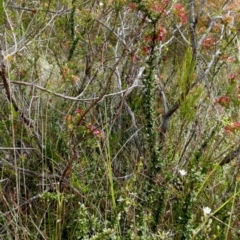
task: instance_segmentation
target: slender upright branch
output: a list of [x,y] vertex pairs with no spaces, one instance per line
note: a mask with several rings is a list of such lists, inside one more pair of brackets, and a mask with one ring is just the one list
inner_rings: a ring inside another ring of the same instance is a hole
[[222,166],[229,163],[233,160],[240,155],[240,146],[239,146],[233,150],[228,154],[220,161],[219,165]]
[[197,55],[198,47],[196,32],[196,28],[197,22],[195,16],[195,11],[194,0],[189,0],[190,11],[189,15],[190,29],[191,44],[193,55],[193,59],[195,59]]
[[29,127],[33,127],[33,123],[34,124],[32,120],[26,117],[26,116],[20,108],[14,96],[11,91],[10,83],[7,77],[6,68],[4,57],[2,50],[2,48],[0,45],[0,77],[2,78],[3,84],[6,94],[8,100],[12,105],[15,111],[20,113],[20,115],[26,125],[27,124]]

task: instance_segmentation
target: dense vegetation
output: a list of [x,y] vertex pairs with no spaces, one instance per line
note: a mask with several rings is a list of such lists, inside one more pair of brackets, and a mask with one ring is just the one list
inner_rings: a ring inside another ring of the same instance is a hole
[[184,0],[180,1],[166,0],[101,0],[45,0],[41,1],[7,0],[0,3],[1,50],[0,59],[1,95],[0,122],[0,239],[93,239],[236,239],[240,238],[240,202],[239,198],[240,188],[240,140],[240,84],[239,1],[211,0]]

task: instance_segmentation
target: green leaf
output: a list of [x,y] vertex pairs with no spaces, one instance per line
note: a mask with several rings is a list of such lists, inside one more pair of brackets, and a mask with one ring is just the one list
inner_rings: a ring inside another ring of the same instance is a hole
[[5,17],[3,4],[3,0],[0,0],[0,25],[4,24]]

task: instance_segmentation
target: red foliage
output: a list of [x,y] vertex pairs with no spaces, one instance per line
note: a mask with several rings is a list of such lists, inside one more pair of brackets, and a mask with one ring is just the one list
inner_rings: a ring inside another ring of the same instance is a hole
[[229,75],[229,80],[234,81],[237,79],[237,74],[232,73],[232,74]]
[[132,10],[135,10],[137,8],[135,3],[129,3],[128,8]]
[[208,37],[204,38],[204,39],[202,43],[202,46],[206,49],[208,49],[215,45],[217,41],[215,38],[211,37]]
[[149,42],[159,42],[163,41],[164,38],[166,33],[166,29],[162,26],[160,26],[158,30],[154,36],[146,36],[144,39],[144,41]]
[[149,55],[150,53],[150,48],[146,46],[143,46],[142,49],[143,54],[145,55]]
[[187,22],[187,17],[186,12],[183,5],[181,4],[175,4],[174,7],[175,11],[175,15],[179,18],[182,24],[186,24]]
[[228,54],[224,55],[221,57],[221,61],[222,60],[228,63],[231,63],[235,61],[235,58],[232,56]]
[[78,108],[75,110],[76,115],[77,114],[82,114],[83,112],[83,110]]
[[231,99],[229,97],[225,96],[222,96],[220,97],[214,101],[215,104],[219,104],[223,106],[227,106],[230,102]]
[[162,58],[162,59],[164,62],[167,61],[168,58],[165,54]]
[[101,137],[99,138],[104,138],[105,137],[104,132],[95,126],[90,124],[90,125],[87,126],[87,127],[91,132],[92,134]]
[[165,6],[164,6],[157,4],[153,4],[152,9],[152,10],[161,14],[166,15]]
[[232,122],[232,123],[226,126],[225,128],[225,132],[230,133],[231,132],[235,132],[235,131],[240,129],[240,122]]

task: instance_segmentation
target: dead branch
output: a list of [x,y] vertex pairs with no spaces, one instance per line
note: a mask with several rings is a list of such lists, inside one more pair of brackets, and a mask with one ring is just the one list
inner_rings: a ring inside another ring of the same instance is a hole
[[233,160],[240,155],[240,146],[237,147],[237,148],[233,150],[228,154],[220,161],[219,165],[222,166],[229,163]]

